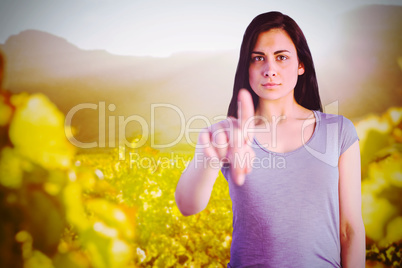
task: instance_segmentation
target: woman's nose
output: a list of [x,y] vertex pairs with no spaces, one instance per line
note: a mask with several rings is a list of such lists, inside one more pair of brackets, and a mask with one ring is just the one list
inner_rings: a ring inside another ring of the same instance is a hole
[[266,77],[275,77],[277,74],[272,63],[266,63],[263,70],[263,76]]

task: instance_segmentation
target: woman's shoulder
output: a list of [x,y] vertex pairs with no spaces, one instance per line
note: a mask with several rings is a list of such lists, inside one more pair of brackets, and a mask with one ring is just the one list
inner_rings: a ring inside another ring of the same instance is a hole
[[342,115],[338,114],[334,114],[317,111],[315,111],[316,114],[318,118],[319,122],[322,126],[326,126],[326,129],[331,128],[331,126],[336,127],[331,129],[338,129],[338,134],[339,132],[341,137],[346,136],[357,136],[356,128],[355,127],[352,121],[348,118]]
[[340,155],[348,148],[357,140],[359,140],[356,129],[352,121],[346,117],[342,115],[338,114],[327,113],[318,111],[314,111],[318,118],[319,124],[320,124],[319,131],[324,138],[324,140],[328,140],[328,135],[334,144],[338,144],[338,151]]
[[318,118],[317,119],[322,122],[325,123],[336,123],[340,124],[353,125],[352,121],[346,117],[342,115],[333,113],[329,113],[318,111],[314,111]]

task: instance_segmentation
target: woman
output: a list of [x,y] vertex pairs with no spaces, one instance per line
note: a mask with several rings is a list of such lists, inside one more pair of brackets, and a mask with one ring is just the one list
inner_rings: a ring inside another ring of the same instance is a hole
[[200,133],[194,158],[182,175],[176,189],[176,202],[183,215],[192,215],[204,209],[208,203],[214,183],[220,170],[228,181],[233,207],[233,234],[229,267],[365,267],[365,232],[361,214],[360,171],[360,154],[357,134],[351,121],[341,116],[322,113],[321,105],[312,57],[305,38],[297,24],[289,17],[279,12],[269,12],[257,16],[249,25],[244,35],[235,79],[233,95],[228,112],[228,119],[218,123]]

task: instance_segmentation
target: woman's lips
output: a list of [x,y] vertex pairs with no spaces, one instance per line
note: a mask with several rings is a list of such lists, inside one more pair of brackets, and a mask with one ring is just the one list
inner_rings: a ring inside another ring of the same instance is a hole
[[268,88],[274,88],[280,85],[279,83],[267,82],[269,83],[266,83],[262,84],[263,87]]

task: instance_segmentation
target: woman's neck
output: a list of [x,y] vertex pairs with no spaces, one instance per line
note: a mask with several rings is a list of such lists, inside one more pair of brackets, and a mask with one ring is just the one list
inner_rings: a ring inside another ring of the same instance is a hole
[[309,116],[309,111],[303,107],[298,104],[294,98],[293,94],[288,94],[290,95],[276,100],[268,100],[260,98],[256,112],[256,116],[260,116],[271,122],[269,123],[276,122],[279,120],[292,119],[304,119]]

